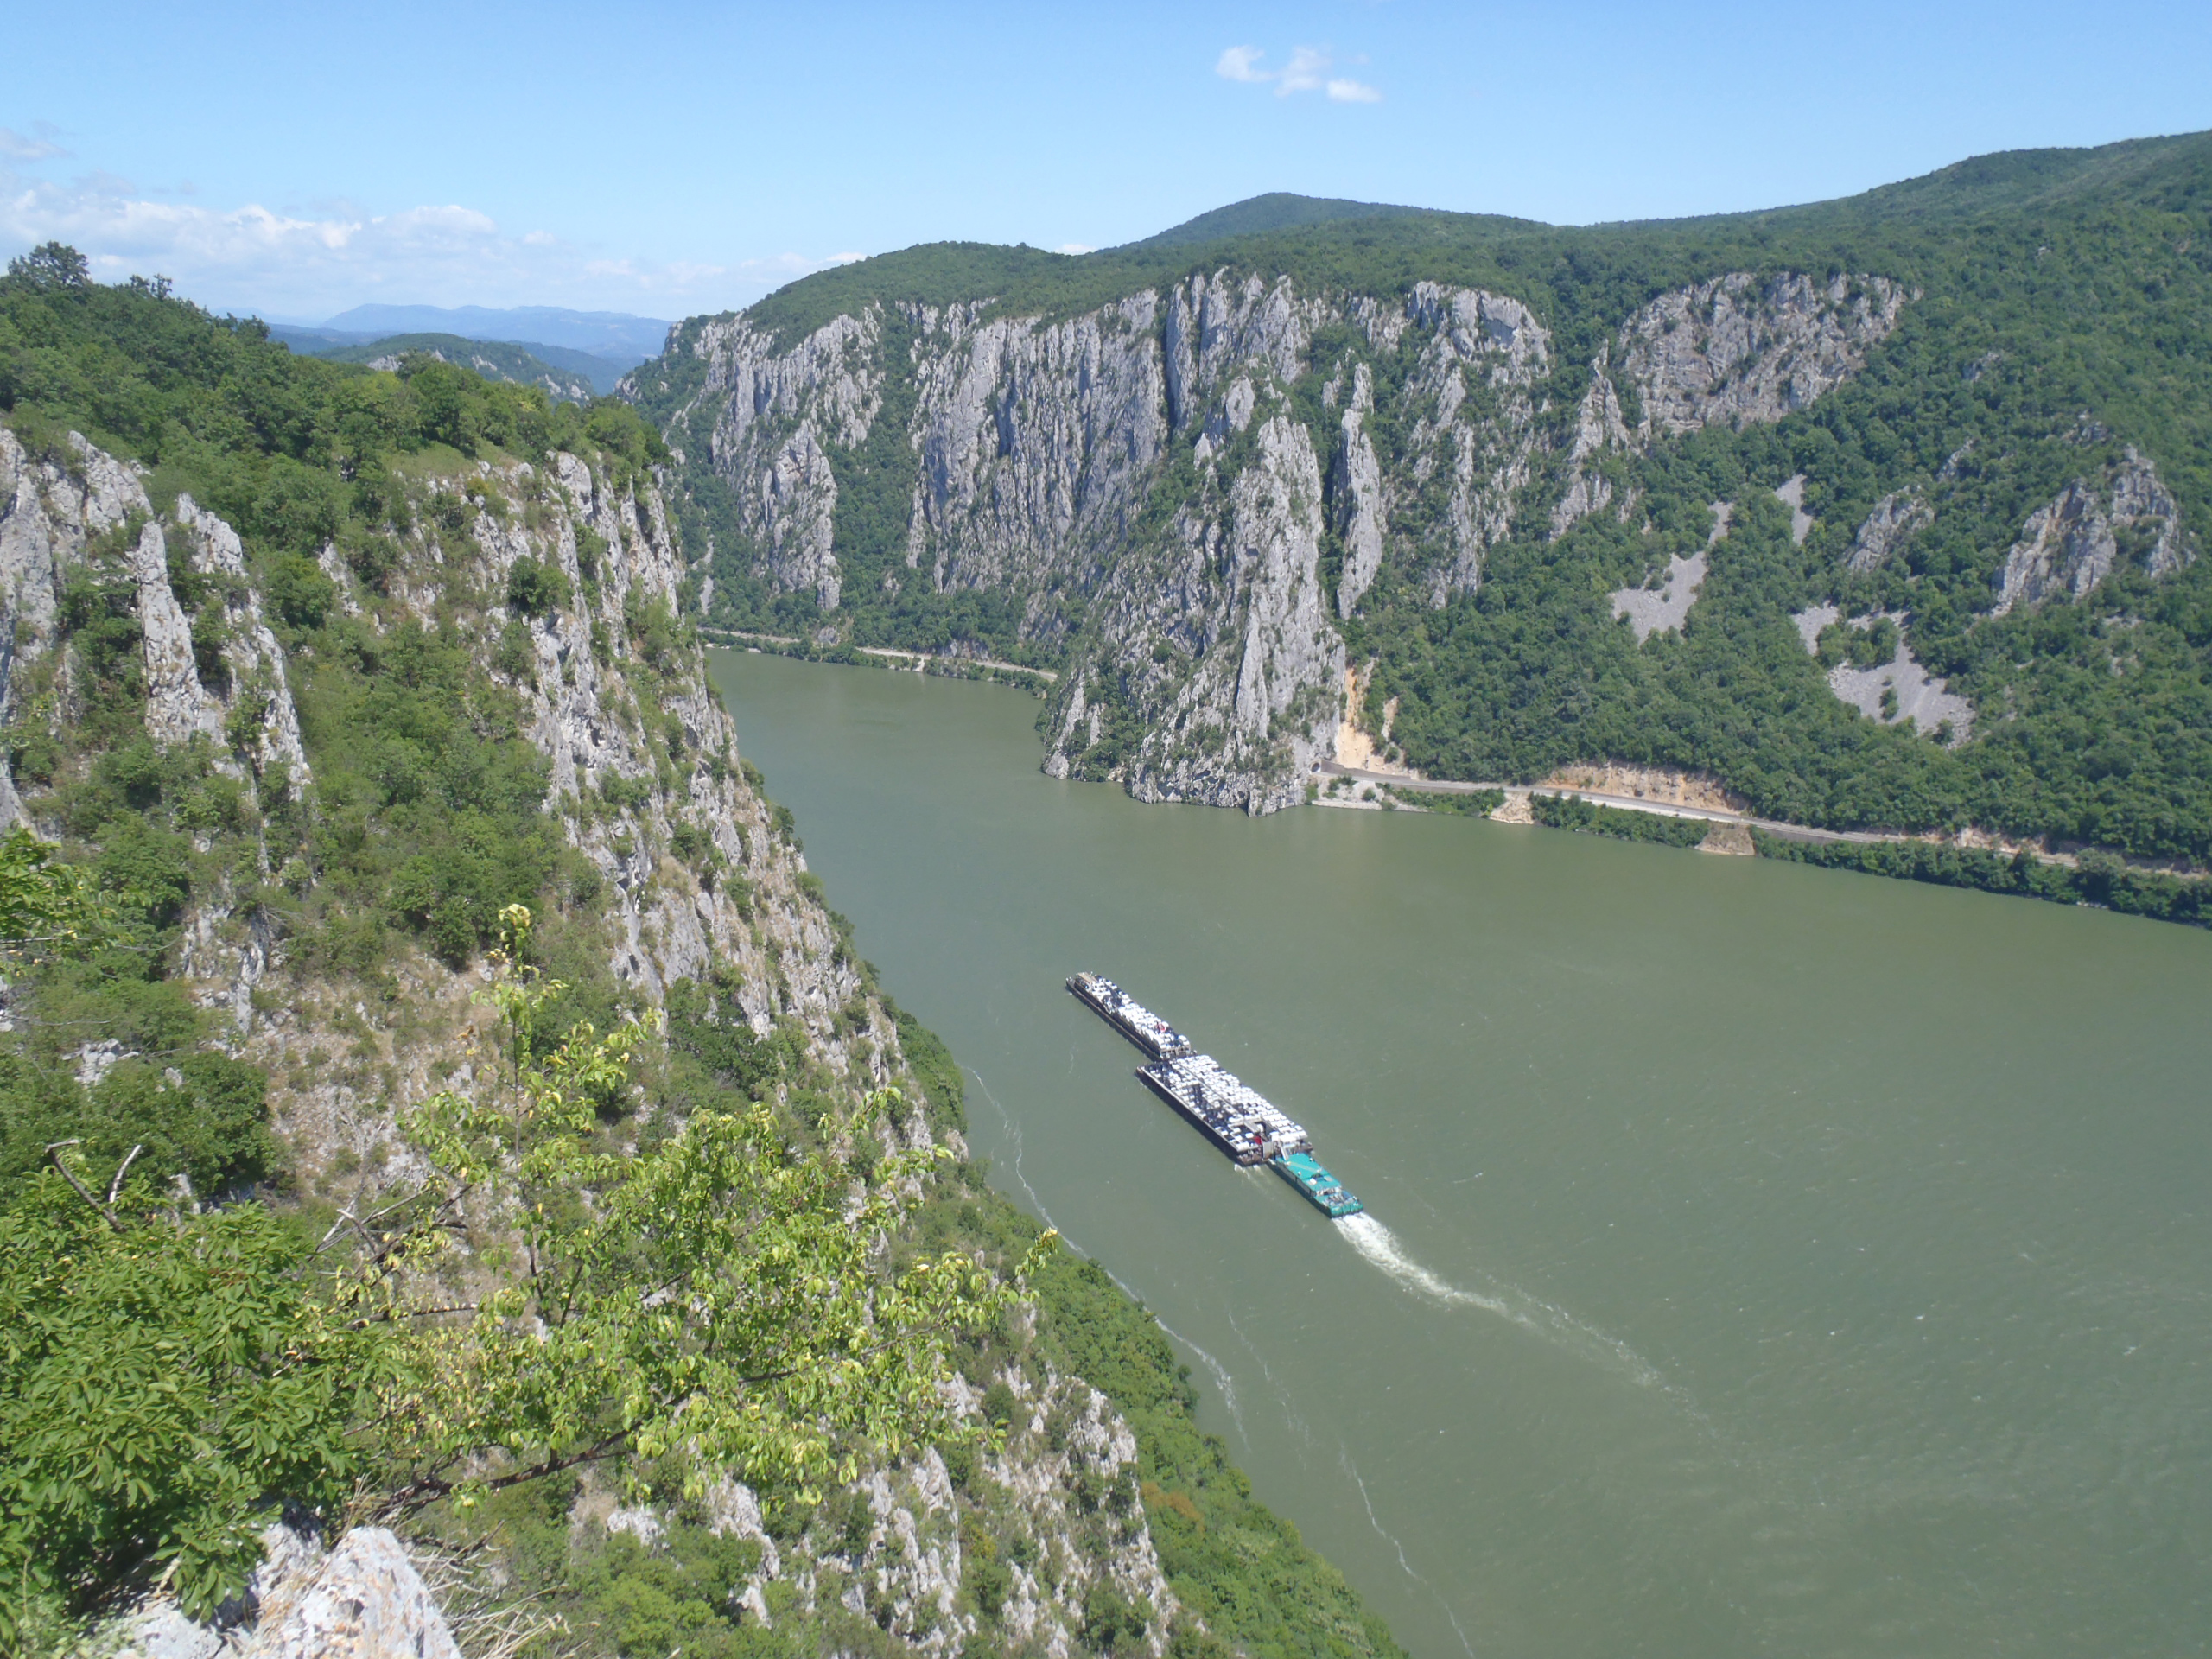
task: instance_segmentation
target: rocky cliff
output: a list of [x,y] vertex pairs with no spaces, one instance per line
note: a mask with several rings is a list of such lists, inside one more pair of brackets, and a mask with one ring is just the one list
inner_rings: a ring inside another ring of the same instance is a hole
[[[1805,407],[1857,371],[1910,297],[1887,278],[1726,276],[1660,295],[1627,319],[1586,373],[1566,373],[1548,329],[1525,302],[1502,292],[1421,281],[1391,296],[1220,268],[1067,316],[1009,315],[987,301],[948,306],[872,302],[788,341],[741,315],[680,328],[668,359],[625,384],[661,418],[694,483],[709,474],[728,506],[718,579],[813,598],[818,638],[877,644],[880,614],[951,615],[958,596],[989,596],[1008,605],[1014,645],[1064,669],[1046,720],[1047,772],[1119,780],[1141,798],[1274,810],[1297,800],[1344,715],[1344,626],[1377,588],[1436,608],[1482,586],[1489,552],[1532,510],[1557,533],[1616,498],[1604,460],[1711,423],[1770,423]],[[963,645],[957,623],[934,626],[940,647]]]
[[[791,1020],[831,1073],[874,1088],[899,1071],[898,1039],[818,900],[800,889],[805,863],[744,772],[728,713],[707,682],[698,648],[674,626],[685,571],[651,480],[617,489],[577,456],[556,454],[543,468],[518,461],[429,478],[400,564],[377,594],[328,549],[336,601],[381,634],[410,625],[456,626],[491,681],[517,694],[521,734],[545,760],[549,812],[582,862],[575,880],[601,890],[605,967],[639,1001],[658,1004],[672,982],[723,974],[734,1008],[760,1033]],[[0,665],[0,721],[62,733],[85,717],[84,651],[67,649],[60,612],[97,582],[128,614],[143,661],[144,730],[158,753],[200,747],[213,770],[242,785],[247,825],[316,795],[287,664],[232,527],[183,495],[157,514],[137,471],[72,436],[73,462],[35,459],[0,428],[0,591],[13,624],[14,651]],[[271,1068],[276,1118],[313,1170],[438,1087],[462,1043],[466,985],[428,957],[400,968],[409,987],[449,1016],[444,1042],[384,1027],[355,1034],[355,1063],[330,1071],[302,1062],[330,1046],[330,1020],[360,1005],[357,986],[289,972],[279,919],[254,890],[270,876],[308,896],[318,878],[310,866],[274,870],[265,842],[185,905],[178,976],[202,1005],[226,1012],[239,1052]],[[527,616],[512,602],[510,577],[522,560],[556,578],[569,602]],[[11,780],[1,798],[45,835],[63,834],[60,797],[20,800]]]
[[[404,1167],[397,1119],[435,1090],[469,1082],[481,1036],[475,952],[440,948],[435,917],[412,943],[364,961],[336,942],[353,925],[328,849],[359,833],[362,778],[402,804],[486,760],[454,747],[435,760],[392,732],[363,731],[328,682],[346,652],[389,678],[423,674],[419,641],[447,641],[465,660],[435,702],[516,749],[558,846],[543,920],[586,990],[617,1007],[670,1007],[766,1040],[789,1058],[768,1096],[845,1147],[961,1144],[940,1050],[918,1077],[901,1028],[807,870],[790,822],[763,795],[680,611],[691,580],[653,478],[601,455],[480,461],[413,476],[373,557],[331,543],[312,562],[254,549],[188,493],[157,500],[144,471],[73,436],[60,454],[34,454],[0,427],[0,594],[14,639],[0,714],[20,756],[58,734],[63,754],[32,762],[9,813],[44,835],[75,842],[87,821],[82,802],[119,764],[194,834],[156,976],[198,1007],[213,1045],[264,1068],[292,1196],[357,1205]],[[585,1481],[551,1529],[587,1565],[626,1538],[644,1549],[646,1580],[674,1535],[758,1548],[717,1619],[756,1623],[796,1659],[868,1627],[916,1651],[1167,1651],[1171,1631],[1207,1628],[1171,1591],[1139,1492],[1140,1440],[1112,1401],[1069,1370],[1033,1313],[953,1383],[957,1412],[1002,1439],[875,1466],[816,1505],[725,1483],[709,1503],[619,1500],[620,1477]],[[212,1652],[421,1654],[498,1649],[540,1615],[514,1611],[545,1564],[493,1552],[492,1586],[449,1633],[407,1553],[428,1562],[433,1586],[479,1539],[463,1525],[410,1540],[359,1529],[323,1548],[284,1529],[250,1600],[204,1627],[156,1603],[120,1632],[132,1650],[173,1659]],[[128,1021],[73,1054],[87,1086],[172,1061]],[[957,1165],[942,1186],[972,1240],[1027,1225]],[[1277,625],[1319,626],[1309,543],[1274,551],[1306,575]],[[1095,1275],[1150,1365],[1180,1389],[1157,1332]],[[1281,422],[1288,485],[1317,493],[1313,458]],[[905,1100],[874,1119],[850,1109],[890,1083]],[[1268,505],[1239,498],[1228,511],[1249,535]],[[193,806],[212,790],[229,804],[213,817]],[[1391,1651],[1381,1630],[1352,1656]],[[327,587],[301,600],[305,570]]]

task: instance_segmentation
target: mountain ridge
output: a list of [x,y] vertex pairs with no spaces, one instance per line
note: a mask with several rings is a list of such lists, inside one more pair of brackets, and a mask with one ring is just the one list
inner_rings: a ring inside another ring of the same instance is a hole
[[659,352],[671,323],[661,320],[613,311],[581,311],[558,307],[531,306],[497,308],[470,305],[448,308],[428,305],[372,302],[356,306],[325,320],[321,328],[378,337],[410,334],[442,333],[473,339],[517,343],[537,343],[617,359],[627,367]]
[[[1224,241],[1139,244],[1077,257],[968,244],[925,245],[803,279],[742,312],[687,319],[624,386],[678,454],[671,498],[715,551],[711,607],[718,623],[866,646],[967,652],[1059,670],[1046,728],[1048,767],[1119,780],[1141,796],[1275,809],[1297,802],[1346,721],[1433,777],[1532,782],[1562,766],[1623,763],[1708,773],[1773,817],[1824,828],[2000,836],[2202,867],[2212,855],[2211,589],[2198,556],[2212,512],[2211,134],[2189,134],[2082,149],[1984,156],[1839,201],[1690,219],[1574,228],[1262,197],[1211,222],[1263,225]],[[1679,615],[1624,599],[1674,569],[1695,572]],[[1916,708],[1971,710],[1929,733],[1892,709],[1907,688]],[[1871,660],[1886,615],[1905,655]]]

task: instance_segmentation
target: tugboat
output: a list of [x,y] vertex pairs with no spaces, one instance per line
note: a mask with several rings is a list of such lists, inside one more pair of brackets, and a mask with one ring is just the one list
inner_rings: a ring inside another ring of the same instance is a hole
[[1306,1151],[1287,1153],[1269,1160],[1270,1165],[1287,1182],[1332,1219],[1362,1212],[1364,1205]]

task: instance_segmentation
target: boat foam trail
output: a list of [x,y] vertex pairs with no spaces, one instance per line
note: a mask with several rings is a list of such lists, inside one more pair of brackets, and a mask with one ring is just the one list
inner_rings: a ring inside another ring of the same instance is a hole
[[1242,1441],[1249,1452],[1250,1444],[1243,1417],[1231,1375],[1211,1354],[1191,1339],[1176,1331],[1154,1313],[1152,1317],[1162,1332],[1195,1354],[1214,1378]]
[[1024,1144],[1019,1126],[991,1092],[981,1073],[971,1067],[965,1067],[968,1072],[999,1115],[1014,1149],[1013,1169],[1015,1178],[1047,1226],[1059,1231],[1058,1225],[1027,1179],[1022,1167]]
[[1477,1658],[1450,1603],[1422,1574],[1412,1567],[1402,1544],[1395,1535],[1383,1527],[1373,1506],[1371,1497],[1357,1468],[1351,1458],[1348,1447],[1339,1441],[1340,1465],[1356,1484],[1372,1529],[1395,1549],[1401,1568],[1409,1579],[1427,1591],[1446,1613],[1470,1659]]
[[1590,1326],[1569,1313],[1510,1286],[1499,1285],[1486,1292],[1470,1290],[1445,1281],[1411,1255],[1390,1230],[1372,1215],[1363,1213],[1340,1218],[1333,1224],[1362,1256],[1402,1286],[1442,1305],[1471,1306],[1494,1314],[1618,1371],[1640,1386],[1664,1387],[1656,1370],[1624,1343]]

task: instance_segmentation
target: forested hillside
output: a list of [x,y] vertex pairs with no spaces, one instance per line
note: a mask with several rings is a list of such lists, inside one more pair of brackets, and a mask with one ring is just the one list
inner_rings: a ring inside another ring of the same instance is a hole
[[557,400],[589,402],[596,393],[595,378],[605,375],[616,365],[575,353],[557,353],[569,361],[558,365],[525,346],[494,341],[479,341],[455,335],[435,333],[397,334],[357,345],[326,347],[313,353],[329,360],[395,369],[408,353],[420,353],[470,369],[485,379],[537,386]]
[[1045,725],[1051,770],[1121,779],[1140,796],[1274,808],[1296,802],[1346,712],[1402,760],[1433,777],[1527,784],[1570,763],[1618,762],[1704,772],[1764,816],[1826,827],[1988,835],[2202,868],[2212,852],[2212,568],[2201,557],[2212,499],[2212,137],[1984,157],[1841,202],[1690,220],[1585,228],[1265,197],[1127,248],[1075,257],[960,244],[917,248],[808,277],[736,316],[691,319],[626,386],[677,455],[672,505],[710,560],[712,620],[822,642],[988,654],[1064,671]]
[[9,836],[0,848],[0,1648],[62,1652],[97,1620],[214,1616],[262,1557],[371,1521],[397,1529],[443,1593],[462,1650],[651,1656],[1004,1651],[1389,1656],[1389,1636],[1195,1427],[1188,1378],[1149,1317],[992,1192],[965,1155],[958,1066],[876,983],[709,688],[691,622],[700,592],[660,498],[661,442],[626,404],[567,403],[423,355],[390,372],[293,356],[252,323],[209,316],[152,281],[95,285],[70,249],[46,247],[0,280],[0,581],[15,648],[0,671]]

